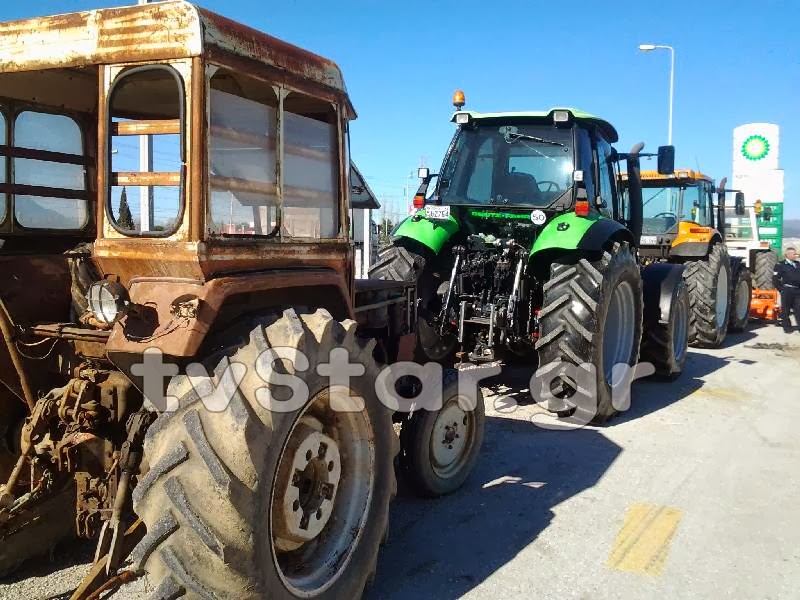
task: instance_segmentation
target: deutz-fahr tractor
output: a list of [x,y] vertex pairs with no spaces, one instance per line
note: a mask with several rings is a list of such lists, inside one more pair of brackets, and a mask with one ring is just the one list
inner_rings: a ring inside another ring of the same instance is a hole
[[[640,360],[652,362],[660,373],[671,376],[680,372],[686,356],[687,303],[680,265],[657,265],[639,270],[637,249],[642,218],[638,181],[640,143],[629,154],[620,154],[611,146],[619,137],[611,123],[580,110],[560,107],[541,112],[481,113],[463,110],[463,92],[454,95],[456,132],[438,175],[421,169],[422,182],[413,202],[417,210],[394,230],[391,245],[383,249],[370,276],[417,283],[418,300],[418,360],[477,363],[518,358],[535,367],[538,354],[539,401],[555,413],[568,415],[578,407],[573,399],[582,388],[594,388],[594,422],[604,422],[618,410],[613,401],[613,387],[622,376],[618,366],[633,367]],[[619,161],[626,161],[633,191],[625,204],[618,190]],[[670,147],[659,150],[663,169],[669,171]],[[588,375],[589,386],[579,382]]]
[[[413,358],[416,288],[397,282],[353,280],[353,245],[348,236],[349,183],[348,122],[356,117],[336,64],[179,0],[0,24],[0,545],[0,575],[73,535],[98,539],[96,566],[77,594],[90,594],[130,556],[130,574],[146,574],[158,598],[357,598],[375,572],[378,549],[387,534],[389,504],[396,491],[394,463],[400,445],[393,421],[403,422],[403,397],[379,363]],[[478,389],[463,389],[451,370],[443,375],[443,410],[432,409],[403,443],[414,445],[415,462],[407,465],[431,494],[450,492],[461,484],[474,463],[482,439],[483,407]]]
[[[678,169],[673,174],[665,175],[656,171],[643,171],[641,175],[644,213],[642,235],[640,248],[642,260],[647,264],[663,261],[685,265],[684,276],[689,293],[690,307],[689,344],[701,347],[719,347],[729,331],[740,332],[747,327],[752,293],[752,276],[742,258],[730,256],[725,243],[725,193],[725,178],[717,190],[711,178],[699,172],[687,169]],[[743,203],[743,195],[737,191],[737,206]],[[713,202],[717,192],[717,205]]]

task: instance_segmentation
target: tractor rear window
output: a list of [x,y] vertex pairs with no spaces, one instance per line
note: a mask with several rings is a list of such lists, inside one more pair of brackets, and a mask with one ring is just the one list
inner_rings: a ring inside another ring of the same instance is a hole
[[157,236],[171,235],[177,228],[181,219],[184,169],[183,124],[184,106],[182,79],[172,67],[164,64],[131,69],[122,73],[113,85],[110,102],[109,144],[110,148],[110,188],[107,208],[115,227],[123,233],[130,235]]
[[482,125],[472,129],[465,128],[460,131],[454,148],[446,160],[439,183],[439,193],[443,204],[550,206],[573,188],[574,159],[572,130],[539,125],[502,126],[494,125]]
[[78,123],[69,116],[32,111],[25,111],[18,114],[14,123],[13,179],[15,215],[17,222],[25,228],[74,230],[83,228],[88,219],[85,160],[82,133]]

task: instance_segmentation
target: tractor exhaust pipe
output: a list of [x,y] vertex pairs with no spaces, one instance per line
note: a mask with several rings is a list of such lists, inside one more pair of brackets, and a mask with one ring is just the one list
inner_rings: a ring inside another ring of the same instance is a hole
[[640,242],[643,224],[643,210],[642,189],[639,154],[644,147],[644,143],[636,143],[626,157],[628,179],[628,194],[630,205],[630,218],[628,224],[628,228],[632,232],[637,248]]
[[723,177],[717,191],[717,229],[724,240],[726,235],[725,231],[726,227],[726,217],[725,213],[726,201],[726,191],[727,177]]

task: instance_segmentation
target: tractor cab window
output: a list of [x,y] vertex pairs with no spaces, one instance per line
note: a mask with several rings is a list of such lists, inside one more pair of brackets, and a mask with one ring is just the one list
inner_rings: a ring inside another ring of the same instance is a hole
[[684,191],[679,187],[648,186],[646,179],[643,183],[642,195],[643,207],[643,233],[653,235],[677,232],[678,225],[681,220],[685,220],[685,216],[681,214],[681,197]]
[[276,231],[279,206],[277,188],[277,130],[278,98],[275,90],[270,84],[225,70],[218,70],[210,80],[209,103],[210,118],[209,159],[210,211],[207,228],[209,233],[219,235],[271,235]]
[[707,226],[711,224],[709,221],[709,206],[708,195],[705,186],[699,183],[698,184],[686,186],[684,189],[684,196],[683,205],[685,214],[687,219],[703,226]]
[[[282,114],[277,85],[226,70],[215,68],[209,84],[210,112],[209,160],[210,206],[207,229],[210,234],[221,236],[259,236],[283,238],[333,238],[339,234],[338,202],[339,188],[338,115],[333,104],[295,92],[283,92]],[[278,143],[283,134],[283,163],[279,161]],[[279,173],[282,184],[282,195],[278,189]],[[279,122],[284,126],[279,133]]]
[[15,217],[21,227],[32,229],[80,230],[89,221],[86,172],[82,130],[73,118],[65,115],[27,110],[18,114],[13,124],[13,142],[16,156],[12,159]]
[[[7,121],[4,113],[0,109],[0,149],[7,149],[8,143]],[[6,179],[8,168],[8,159],[5,153],[0,150],[0,187],[7,183]],[[4,223],[8,212],[7,206],[8,198],[6,192],[0,190],[0,224]]]
[[174,69],[167,65],[153,65],[130,69],[122,73],[112,85],[109,106],[109,188],[107,211],[114,226],[125,235],[160,236],[170,235],[178,228],[183,208],[184,150],[183,136],[184,126],[184,104],[182,79]]
[[284,132],[283,195],[283,233],[291,237],[314,238],[332,238],[337,236],[339,229],[338,217],[339,165],[337,146],[338,138],[337,113],[330,103],[292,91],[285,99],[283,116]]
[[439,183],[439,197],[444,204],[549,206],[572,190],[574,169],[573,134],[571,129],[558,129],[551,126],[534,125],[502,126],[493,124],[461,129],[455,144],[445,161]]
[[612,154],[612,148],[610,144],[602,139],[598,139],[597,146],[597,172],[599,196],[602,203],[601,212],[607,216],[611,216],[615,200],[614,174],[613,165],[611,158]]

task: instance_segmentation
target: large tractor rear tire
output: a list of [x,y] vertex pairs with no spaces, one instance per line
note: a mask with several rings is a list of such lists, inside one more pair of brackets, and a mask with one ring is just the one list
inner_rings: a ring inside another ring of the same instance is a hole
[[395,244],[381,250],[376,264],[370,269],[369,275],[370,279],[416,282],[418,301],[417,340],[414,359],[422,364],[428,362],[438,362],[448,366],[452,364],[457,345],[457,338],[453,335],[440,336],[433,319],[438,316],[442,303],[443,284],[449,275],[434,273],[431,264],[432,253],[421,247],[409,247]]
[[[157,598],[359,598],[375,572],[378,551],[387,529],[389,504],[396,491],[393,462],[400,445],[392,426],[391,411],[379,402],[373,385],[378,369],[372,357],[373,344],[357,341],[354,321],[337,322],[324,310],[302,315],[290,309],[257,325],[249,334],[210,360],[217,365],[210,381],[195,388],[186,376],[177,376],[170,385],[170,394],[179,398],[179,410],[162,414],[147,431],[144,458],[149,468],[134,490],[134,509],[147,525],[147,534],[133,552],[134,569],[146,572]],[[327,378],[317,373],[317,366],[327,362],[332,348],[346,348],[351,360],[365,366],[364,376],[350,378],[349,395],[364,398],[364,407],[352,406],[349,411],[335,410],[332,401],[335,397]],[[216,385],[215,412],[203,406]],[[275,361],[275,371],[266,371]]]
[[686,285],[682,280],[673,289],[669,315],[666,323],[661,322],[659,310],[646,311],[641,352],[641,362],[651,362],[656,370],[656,376],[672,380],[678,377],[682,372],[687,357],[689,317],[689,299]]
[[753,281],[753,286],[758,289],[769,290],[774,289],[773,278],[775,267],[778,261],[778,255],[772,250],[764,252],[757,252],[754,256]]
[[485,412],[482,393],[478,386],[475,406],[470,406],[470,399],[459,397],[458,372],[454,369],[448,369],[444,374],[442,408],[438,411],[419,410],[413,413],[402,423],[401,438],[400,467],[417,491],[424,496],[435,497],[451,493],[461,487],[477,462],[484,435]]
[[685,266],[684,277],[689,293],[690,308],[689,341],[691,346],[712,348],[720,346],[726,337],[730,311],[731,268],[728,252],[723,244],[715,244],[705,259],[687,262]]
[[737,267],[733,278],[733,282],[730,315],[728,328],[730,332],[741,332],[745,330],[749,322],[751,300],[753,287],[752,276],[750,272],[744,264],[740,263]]
[[643,302],[641,275],[636,261],[628,243],[615,243],[599,260],[590,261],[586,258],[567,257],[552,264],[550,278],[543,286],[544,296],[540,317],[540,338],[536,345],[539,356],[539,378],[545,381],[553,381],[549,391],[564,399],[563,405],[554,407],[556,412],[567,412],[572,404],[568,399],[578,391],[580,383],[568,374],[570,370],[591,368],[595,391],[596,407],[592,421],[597,424],[605,422],[618,411],[613,402],[614,367],[620,363],[633,367],[638,361],[642,334]]

